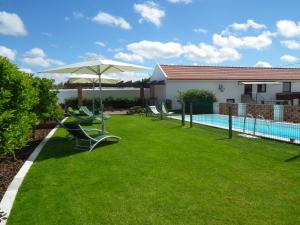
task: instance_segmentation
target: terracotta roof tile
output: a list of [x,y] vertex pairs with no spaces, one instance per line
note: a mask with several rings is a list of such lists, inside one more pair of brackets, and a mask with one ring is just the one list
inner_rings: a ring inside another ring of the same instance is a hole
[[167,80],[237,80],[242,81],[265,80],[300,80],[300,68],[272,68],[250,67],[236,67],[202,66],[195,66],[173,65],[160,65],[160,66],[167,76]]

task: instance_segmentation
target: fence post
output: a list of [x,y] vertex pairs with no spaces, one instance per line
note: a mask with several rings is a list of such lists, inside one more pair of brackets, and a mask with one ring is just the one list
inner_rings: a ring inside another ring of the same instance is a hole
[[228,135],[229,139],[232,139],[232,106],[230,103],[228,106],[228,114],[229,124]]
[[182,106],[182,122],[181,120],[182,126],[185,126],[185,105],[184,101],[181,102]]
[[194,126],[193,125],[193,105],[191,101],[190,103],[190,127]]

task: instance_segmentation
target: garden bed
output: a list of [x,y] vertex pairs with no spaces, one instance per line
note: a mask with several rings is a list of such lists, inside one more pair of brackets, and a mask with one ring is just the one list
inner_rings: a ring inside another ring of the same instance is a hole
[[35,131],[34,138],[30,141],[26,147],[17,151],[16,152],[16,159],[12,156],[7,156],[1,159],[0,160],[0,200],[1,200],[3,196],[9,185],[22,166],[23,164],[38,145],[47,135],[56,125],[56,123],[51,121],[37,126]]

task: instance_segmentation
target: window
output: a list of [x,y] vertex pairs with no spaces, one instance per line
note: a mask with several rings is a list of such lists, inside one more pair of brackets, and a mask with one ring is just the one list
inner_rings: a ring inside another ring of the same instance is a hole
[[283,82],[283,92],[291,92],[291,82]]
[[235,103],[235,99],[226,99],[226,102],[229,103]]
[[258,84],[257,87],[257,92],[260,93],[265,93],[266,91],[266,84]]

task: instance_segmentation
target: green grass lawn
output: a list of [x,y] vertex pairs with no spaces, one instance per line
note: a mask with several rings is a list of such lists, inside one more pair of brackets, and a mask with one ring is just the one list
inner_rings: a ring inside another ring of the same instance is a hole
[[59,129],[43,150],[28,174],[19,192],[8,224],[14,225],[53,224],[105,224],[152,225],[223,224],[300,224],[300,158],[285,162],[300,153],[298,146],[260,139],[255,140],[234,136],[232,140],[227,139],[226,131],[202,126],[196,126],[192,128],[181,128],[178,121],[163,120],[134,116],[113,116],[107,123],[108,131],[123,138],[119,143],[102,145],[91,152],[79,152],[73,149],[74,142],[65,141],[66,131]]

